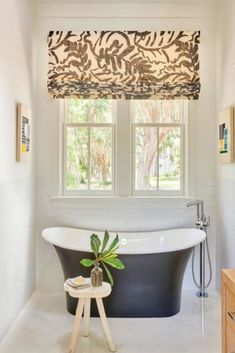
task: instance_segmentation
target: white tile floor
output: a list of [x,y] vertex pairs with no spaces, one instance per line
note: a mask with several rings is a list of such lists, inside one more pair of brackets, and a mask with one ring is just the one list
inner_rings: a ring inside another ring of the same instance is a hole
[[[212,293],[209,298],[204,300],[197,298],[193,291],[183,291],[182,304],[181,312],[177,315],[171,318],[149,319],[109,319],[112,333],[119,353],[213,353],[217,353],[221,352],[220,333],[220,296],[216,293]],[[72,327],[73,317],[66,312],[64,300],[64,293],[51,293],[36,291],[21,313],[8,333],[0,344],[0,353],[66,353],[68,340],[71,332]],[[86,338],[82,337],[79,342],[76,352],[83,353],[104,353],[108,351],[99,319],[92,318],[91,323],[90,337]]]

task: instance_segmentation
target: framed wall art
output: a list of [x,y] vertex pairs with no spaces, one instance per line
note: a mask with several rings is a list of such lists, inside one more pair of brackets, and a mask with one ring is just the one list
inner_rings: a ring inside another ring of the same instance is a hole
[[16,160],[19,162],[25,162],[29,161],[31,148],[31,123],[29,111],[27,107],[20,103],[18,103],[17,106],[17,114],[16,145]]
[[219,128],[219,159],[221,163],[233,163],[234,161],[234,109],[231,107],[227,108],[227,109],[220,113]]

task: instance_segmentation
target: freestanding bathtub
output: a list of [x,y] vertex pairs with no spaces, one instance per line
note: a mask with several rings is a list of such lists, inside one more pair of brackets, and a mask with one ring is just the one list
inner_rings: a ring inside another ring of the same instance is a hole
[[[111,295],[105,299],[105,306],[108,317],[164,317],[176,315],[180,310],[182,285],[184,274],[188,260],[194,247],[206,238],[205,232],[195,229],[173,229],[158,231],[129,233],[119,232],[120,246],[118,252],[120,258],[125,265],[125,269],[121,270],[111,269],[114,279],[114,285]],[[42,235],[45,240],[54,245],[62,266],[65,279],[79,275],[89,277],[91,269],[83,267],[80,263],[81,258],[93,258],[93,254],[90,251],[90,236],[93,232],[103,237],[103,232],[98,232],[71,228],[52,227],[43,230]],[[71,314],[75,314],[77,300],[67,295],[67,309]],[[93,316],[97,316],[96,308],[94,305],[91,310]],[[114,237],[116,233],[110,232],[110,235]]]

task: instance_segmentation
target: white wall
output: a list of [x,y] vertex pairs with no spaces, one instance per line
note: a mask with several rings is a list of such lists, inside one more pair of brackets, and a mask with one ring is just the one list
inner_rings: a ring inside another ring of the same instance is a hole
[[[58,6],[44,4],[38,7],[37,32],[37,79],[36,84],[37,106],[37,130],[37,160],[36,171],[37,183],[36,224],[37,248],[37,279],[38,287],[46,289],[53,289],[62,288],[62,276],[60,266],[53,249],[41,239],[41,230],[48,226],[74,226],[84,228],[119,230],[133,230],[152,229],[187,226],[192,226],[195,218],[195,209],[187,209],[182,201],[178,206],[172,203],[169,207],[162,206],[159,200],[152,208],[142,207],[134,208],[123,205],[115,208],[102,206],[81,207],[77,208],[72,206],[56,208],[49,196],[53,194],[53,171],[54,161],[58,147],[56,143],[58,135],[59,107],[59,102],[48,98],[46,85],[47,73],[47,34],[49,30],[118,29],[187,30],[201,30],[201,75],[202,89],[200,101],[196,103],[196,114],[189,119],[195,119],[194,125],[195,145],[190,147],[195,149],[195,159],[192,163],[195,167],[195,196],[205,199],[206,212],[210,214],[212,223],[209,231],[209,235],[213,258],[213,268],[215,268],[215,177],[216,173],[215,148],[216,143],[215,136],[215,47],[213,8],[200,4],[155,5],[129,6],[101,6],[88,5]],[[185,281],[185,287],[193,288],[190,269],[188,269]]]
[[25,0],[2,0],[0,12],[0,31],[1,43],[0,66],[0,179],[0,277],[1,284],[0,299],[0,341],[31,294],[35,285],[35,245],[33,231],[33,180],[32,163],[16,163],[16,103],[20,101],[32,109],[32,16],[30,8]]
[[[217,51],[217,105],[218,119],[219,117],[219,112],[230,106],[235,107],[235,27],[234,15],[235,13],[235,2],[232,0],[221,0],[218,5],[218,14]],[[217,210],[218,220],[217,241],[217,245],[220,250],[217,261],[218,284],[219,282],[220,269],[227,267],[235,267],[235,163],[231,164],[222,164],[217,161],[217,178],[218,182],[217,189]]]

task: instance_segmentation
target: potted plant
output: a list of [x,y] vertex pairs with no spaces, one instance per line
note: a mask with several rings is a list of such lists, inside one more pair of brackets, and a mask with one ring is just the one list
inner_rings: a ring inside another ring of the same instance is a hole
[[103,272],[100,267],[101,263],[106,273],[112,287],[114,283],[112,275],[108,267],[109,266],[119,270],[124,269],[124,265],[120,259],[118,259],[118,255],[116,252],[119,247],[119,238],[117,234],[110,244],[108,244],[110,238],[109,234],[107,230],[105,231],[102,243],[98,235],[94,234],[90,235],[90,243],[91,249],[94,255],[94,259],[90,259],[84,258],[80,262],[83,266],[88,267],[94,266],[91,272],[91,280],[92,286],[98,287],[102,285],[103,279]]

